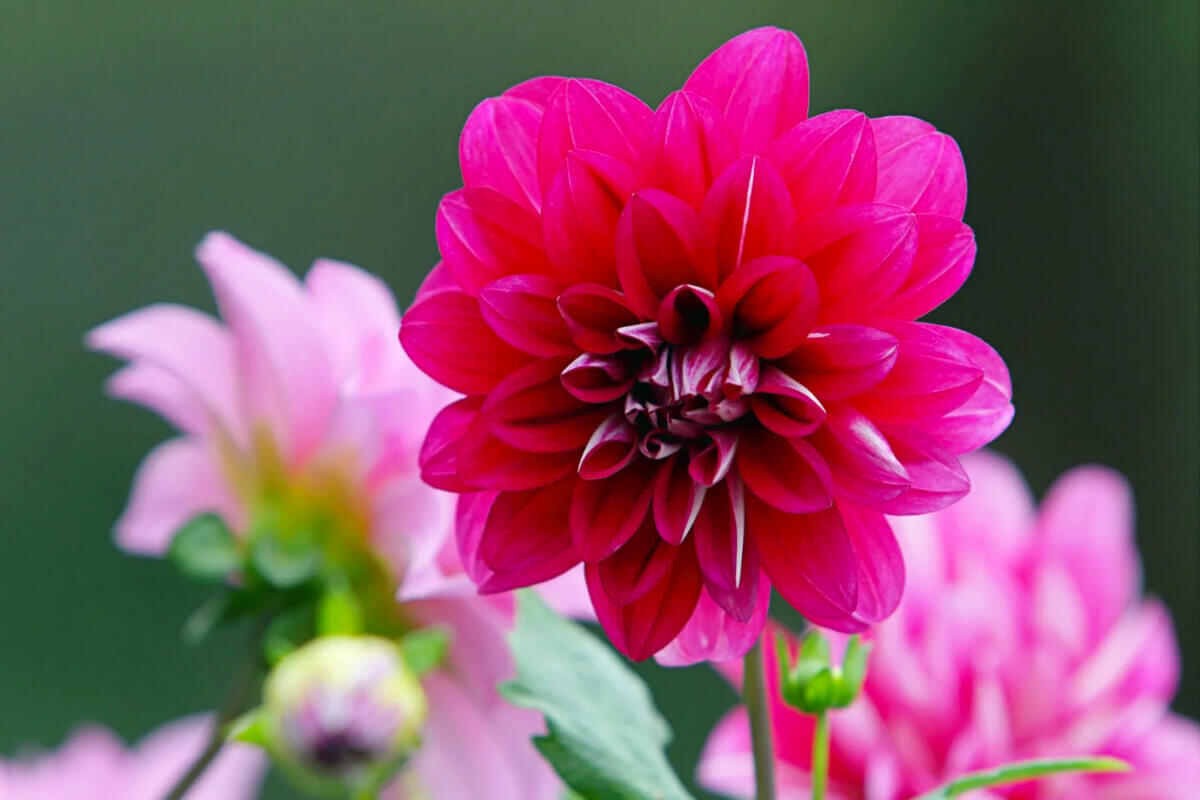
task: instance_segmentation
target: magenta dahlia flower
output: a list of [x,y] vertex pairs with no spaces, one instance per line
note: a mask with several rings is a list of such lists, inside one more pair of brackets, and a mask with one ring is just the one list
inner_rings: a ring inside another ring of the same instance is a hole
[[636,660],[655,654],[689,627],[673,662],[745,651],[758,634],[772,585],[809,619],[838,630],[855,630],[886,617],[899,602],[905,569],[884,515],[930,512],[965,495],[969,482],[956,457],[994,439],[1011,421],[1011,388],[1004,364],[988,345],[961,330],[913,321],[953,294],[968,275],[976,249],[972,232],[962,221],[966,198],[965,168],[955,141],[921,120],[838,110],[809,118],[806,53],[795,34],[765,27],[736,37],[712,54],[655,110],[616,86],[589,79],[536,78],[480,103],[467,120],[459,146],[464,188],[446,195],[438,211],[437,236],[442,257],[404,318],[400,341],[419,368],[466,396],[443,409],[422,450],[423,477],[434,486],[461,493],[458,542],[468,570],[486,593],[535,584],[583,562],[596,614],[618,648]]
[[[853,706],[832,716],[831,797],[841,800],[902,800],[964,773],[1020,759],[1090,754],[1118,756],[1134,768],[1125,775],[1063,776],[991,791],[985,797],[1030,800],[1179,800],[1195,796],[1200,767],[1200,725],[1169,712],[1179,677],[1179,656],[1170,617],[1160,602],[1139,598],[1139,566],[1133,535],[1132,499],[1127,485],[1118,474],[1098,467],[1078,467],[1058,480],[1036,512],[1028,489],[1013,466],[1001,457],[980,453],[966,462],[975,488],[961,504],[928,517],[903,520],[898,527],[902,549],[915,568],[898,613],[868,634],[873,643],[865,690]],[[736,798],[753,795],[753,765],[745,713],[737,710],[717,726],[703,754],[698,777],[707,788]],[[773,723],[781,800],[808,798],[813,719],[783,705],[774,691]]]

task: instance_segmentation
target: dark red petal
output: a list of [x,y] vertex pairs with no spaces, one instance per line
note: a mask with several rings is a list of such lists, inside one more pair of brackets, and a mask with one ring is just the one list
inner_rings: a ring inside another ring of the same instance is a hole
[[800,221],[796,230],[796,253],[811,269],[821,291],[821,322],[853,322],[868,319],[878,307],[902,285],[911,269],[917,246],[916,216],[903,207],[869,203],[853,203],[838,206]]
[[436,223],[438,245],[445,264],[465,291],[474,295],[485,285],[503,276],[516,273],[546,273],[550,269],[541,248],[540,222],[535,214],[512,200],[492,190],[476,188],[459,190],[446,195],[439,205]]
[[594,404],[607,403],[624,396],[634,384],[634,376],[630,373],[629,362],[619,356],[584,353],[567,365],[561,374],[561,381],[566,391],[581,401]]
[[785,439],[765,431],[745,431],[738,451],[737,470],[749,491],[765,502],[786,512],[799,514],[813,512],[830,507],[833,502],[833,483],[828,466],[814,447],[802,439]]
[[480,538],[478,550],[480,558],[493,573],[480,587],[481,592],[489,593],[509,590],[542,582],[557,576],[579,562],[565,523],[573,490],[578,479],[572,475],[545,487],[529,491],[500,493],[490,510]]
[[534,211],[539,208],[541,192],[538,185],[535,158],[542,113],[536,105],[514,97],[488,98],[475,107],[466,122],[459,142],[459,156],[465,186],[493,189]]
[[456,545],[463,568],[468,577],[477,585],[485,581],[492,572],[483,562],[479,553],[479,546],[490,509],[500,493],[495,491],[476,491],[460,494],[456,507],[455,529]]
[[708,288],[714,285],[711,276],[700,273],[696,260],[697,221],[695,212],[684,202],[660,190],[649,189],[634,194],[621,214],[616,233],[616,251],[618,275],[622,290],[629,302],[643,318],[653,318],[663,297],[678,285],[693,284]]
[[482,317],[476,299],[461,291],[448,290],[424,295],[404,314],[399,341],[415,364],[439,383],[465,394],[485,394],[509,374],[530,361],[530,356],[512,347],[495,334]]
[[623,89],[600,81],[588,79],[569,79],[561,83],[547,102],[537,143],[537,171],[539,180],[544,192],[559,172],[569,151],[577,149],[592,150],[614,157],[630,165],[637,164],[637,148],[644,139],[652,112],[644,103]]
[[706,98],[726,119],[742,152],[762,152],[774,138],[807,117],[809,90],[808,64],[804,48],[795,34],[776,28],[763,27],[741,34],[724,44],[705,59],[686,81],[683,88]]
[[564,319],[573,342],[585,351],[600,354],[614,353],[625,348],[624,343],[616,336],[619,328],[637,323],[638,317],[623,295],[605,286],[597,284],[580,284],[569,287],[558,297],[559,310]]
[[670,544],[678,544],[686,538],[698,513],[706,491],[705,487],[695,482],[689,474],[687,458],[677,455],[661,463],[655,478],[653,515],[659,535]]
[[967,187],[965,166],[961,152],[952,138],[937,131],[928,123],[909,117],[886,117],[872,120],[878,151],[877,201],[902,205],[918,212],[928,212],[962,219],[966,204]]
[[554,453],[565,451],[577,451],[586,444],[599,424],[610,411],[574,398],[562,385],[561,374],[567,363],[563,358],[550,358],[530,364],[512,373],[489,394],[482,407],[481,414],[493,435],[510,446],[533,452]]
[[677,91],[667,96],[655,112],[650,124],[647,143],[642,152],[641,164],[651,186],[667,191],[698,209],[714,180],[738,155],[730,132],[720,114],[701,96],[685,91]]
[[752,552],[745,544],[745,493],[740,479],[735,475],[706,494],[704,503],[695,523],[694,539],[699,565],[705,577],[706,583],[730,590],[740,585],[745,571],[747,554]]
[[896,423],[916,422],[928,418],[942,415],[960,406],[976,393],[984,377],[984,370],[973,361],[967,353],[930,325],[924,323],[889,321],[879,324],[899,340],[899,349],[896,363],[883,381],[856,400],[856,406],[874,420]]
[[711,338],[720,334],[723,327],[723,315],[711,291],[698,286],[682,285],[672,290],[661,302],[658,315],[660,333],[666,341],[674,343],[688,343],[703,338]]
[[786,438],[797,438],[807,436],[816,430],[825,420],[825,409],[811,390],[776,367],[768,366],[763,369],[754,395],[750,398],[751,408],[759,422],[774,433]]
[[639,180],[634,169],[624,162],[606,154],[585,150],[573,150],[568,153],[564,164],[547,191],[543,211],[542,228],[545,251],[558,276],[570,283],[593,282],[609,286],[617,286],[617,277],[614,244],[616,226],[621,213]]
[[882,514],[840,500],[837,507],[854,550],[858,568],[857,584],[858,588],[854,622],[846,621],[840,626],[834,624],[825,626],[851,633],[886,619],[897,607],[901,599],[905,582],[905,566],[899,545],[888,521]]
[[791,255],[793,231],[795,218],[791,196],[783,179],[769,162],[758,156],[748,156],[729,166],[719,177],[706,197],[700,212],[700,227],[703,244],[702,257],[706,262],[706,270],[716,274],[718,281],[724,280],[743,264],[759,257],[771,255]]
[[736,454],[739,436],[737,431],[717,428],[708,432],[709,443],[691,455],[688,470],[689,477],[696,483],[705,487],[711,487],[724,480],[734,462]]
[[877,165],[874,138],[869,119],[859,111],[836,110],[807,119],[780,136],[767,151],[767,156],[779,171],[791,192],[797,217],[801,219],[840,204],[874,200]]
[[676,560],[686,548],[664,542],[655,530],[651,520],[647,517],[633,536],[610,556],[599,563],[598,577],[607,597],[616,605],[628,605],[643,596],[658,584],[670,571]]
[[924,514],[947,507],[965,496],[970,490],[970,480],[957,457],[928,436],[913,428],[888,426],[883,429],[895,454],[911,478],[911,485],[903,494],[876,506],[875,510],[890,514]]
[[878,384],[894,366],[899,350],[899,340],[887,332],[859,325],[837,324],[814,328],[800,347],[776,362],[778,366],[809,388],[819,397],[828,402],[856,395]]
[[589,481],[599,480],[610,476],[623,469],[631,463],[636,455],[638,435],[636,430],[628,421],[622,411],[617,411],[603,421],[596,429],[583,451],[578,468],[579,475]]
[[618,650],[634,661],[644,660],[663,648],[678,635],[690,617],[700,596],[701,580],[691,548],[686,546],[673,561],[668,572],[637,599],[625,605],[617,604],[609,595],[607,585],[599,575],[607,562],[587,565],[585,572],[590,594],[600,623]]
[[744,264],[723,283],[716,294],[717,301],[732,325],[733,335],[744,342],[758,355],[764,358],[778,358],[792,351],[802,344],[817,315],[819,303],[816,281],[805,264],[794,258],[782,256],[767,256]]
[[529,490],[547,485],[575,471],[578,456],[576,452],[537,453],[518,449],[503,442],[492,434],[482,413],[468,426],[459,449],[458,470],[460,479],[469,485],[477,488],[510,491]]
[[481,288],[479,295],[480,310],[486,322],[504,340],[515,347],[536,356],[553,356],[576,352],[557,304],[560,283],[547,275],[526,274],[506,276]]
[[421,448],[419,457],[422,479],[434,488],[455,492],[467,492],[472,490],[458,478],[458,452],[463,436],[478,413],[483,401],[481,396],[463,398],[444,407],[432,421]]
[[829,466],[839,495],[870,506],[895,498],[909,487],[911,479],[880,430],[865,416],[849,405],[837,404],[827,407],[826,423],[810,438]]
[[576,486],[569,513],[569,528],[578,553],[584,561],[593,562],[607,558],[630,539],[646,519],[653,492],[653,467],[642,459],[628,468],[602,480],[580,480]]
[[931,214],[917,214],[918,244],[912,269],[904,283],[894,295],[885,302],[878,312],[882,315],[902,319],[917,319],[937,307],[959,289],[971,271],[976,253],[976,242],[971,228],[954,218]]

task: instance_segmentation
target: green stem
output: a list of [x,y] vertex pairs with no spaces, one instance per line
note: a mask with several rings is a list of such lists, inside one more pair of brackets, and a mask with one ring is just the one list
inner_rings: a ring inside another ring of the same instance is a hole
[[828,714],[825,710],[817,714],[813,741],[812,760],[812,800],[825,800],[829,763],[829,756],[830,738]]
[[743,699],[749,716],[753,757],[755,772],[756,800],[775,800],[774,758],[763,656],[761,639],[747,653],[744,660]]

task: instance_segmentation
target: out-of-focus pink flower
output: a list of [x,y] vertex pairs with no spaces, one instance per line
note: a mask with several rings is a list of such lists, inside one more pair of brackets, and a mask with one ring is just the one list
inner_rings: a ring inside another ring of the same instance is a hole
[[[512,710],[497,697],[494,686],[514,673],[503,635],[513,619],[510,596],[479,598],[463,571],[454,542],[455,497],[422,483],[417,457],[426,428],[438,409],[456,396],[427,379],[394,343],[401,316],[385,284],[354,266],[327,260],[317,261],[302,282],[280,263],[222,233],[212,233],[200,244],[196,255],[212,286],[222,321],[184,306],[155,305],[95,328],[88,336],[89,346],[129,361],[109,382],[110,394],[148,406],[178,427],[182,434],[155,448],[140,466],[129,503],[116,528],[117,544],[132,552],[160,556],[181,524],[200,512],[218,512],[238,537],[251,537],[257,520],[295,515],[318,520],[344,542],[365,543],[388,566],[408,621],[447,628],[452,639],[446,668],[427,679],[430,710],[427,741],[404,780],[432,787],[445,779],[432,766],[484,747],[502,764],[494,781],[489,794],[461,795],[498,800],[556,797],[554,778],[527,740],[540,718],[531,712]],[[562,610],[578,610],[587,599],[578,571],[545,588],[549,600]]]
[[[57,751],[45,753],[34,751],[0,763],[0,799],[13,800],[161,800],[206,746],[212,721],[206,717],[194,717],[167,724],[130,749],[108,730],[93,725],[80,729]],[[266,767],[266,760],[254,749],[243,745],[230,745],[188,794],[188,800],[250,800],[255,797]]]
[[[845,800],[900,800],[967,772],[1025,758],[1105,754],[1128,760],[1135,770],[1129,775],[1064,776],[994,791],[988,797],[1120,800],[1181,800],[1195,795],[1200,768],[1200,727],[1168,710],[1178,680],[1179,660],[1170,617],[1159,602],[1138,597],[1139,565],[1134,545],[1132,499],[1127,485],[1118,474],[1099,467],[1080,467],[1061,477],[1036,512],[1030,492],[1013,466],[998,456],[980,452],[966,461],[974,489],[963,502],[929,517],[905,519],[897,531],[910,568],[908,590],[896,614],[868,635],[874,644],[864,694],[853,706],[832,716],[831,794]],[[709,742],[698,774],[710,789],[742,797],[752,794],[752,765],[744,713],[738,710],[721,722]],[[808,798],[812,721],[776,700],[772,710],[782,798]]]
[[464,186],[442,199],[436,226],[441,257],[405,317],[400,340],[418,366],[465,397],[446,407],[434,422],[422,454],[423,475],[434,486],[465,494],[457,534],[469,575],[488,593],[540,583],[583,561],[596,614],[617,647],[635,660],[657,653],[691,621],[696,630],[667,657],[675,663],[703,658],[709,642],[722,654],[745,651],[760,633],[769,583],[810,620],[841,630],[858,630],[889,615],[901,597],[904,564],[883,514],[922,513],[949,505],[969,489],[957,456],[993,440],[1012,419],[1011,388],[1005,365],[988,344],[955,329],[914,321],[955,293],[974,264],[975,236],[962,221],[966,200],[965,166],[955,141],[921,120],[840,110],[809,117],[806,51],[793,33],[767,27],[740,35],[714,52],[655,111],[618,87],[591,79],[534,78],[476,106],[461,132],[460,157]]

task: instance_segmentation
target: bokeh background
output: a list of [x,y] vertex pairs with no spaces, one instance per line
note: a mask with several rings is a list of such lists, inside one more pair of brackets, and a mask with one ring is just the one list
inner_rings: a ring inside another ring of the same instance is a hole
[[[215,703],[238,642],[229,637],[196,649],[181,645],[178,626],[204,592],[182,584],[161,564],[121,557],[108,537],[139,459],[168,429],[145,412],[103,400],[100,383],[115,365],[80,346],[87,327],[159,298],[213,307],[190,250],[207,229],[224,228],[302,269],[321,254],[356,262],[386,278],[405,304],[436,254],[432,219],[440,195],[458,186],[456,147],[459,128],[475,102],[531,75],[553,73],[602,77],[658,103],[715,44],[765,22],[795,29],[809,49],[815,111],[851,106],[875,115],[911,112],[955,135],[965,152],[971,184],[967,221],[977,230],[979,254],[972,280],[936,317],[981,334],[1007,357],[1016,384],[1017,418],[996,447],[1019,460],[1039,494],[1064,468],[1093,460],[1126,472],[1135,487],[1147,587],[1174,609],[1187,668],[1177,707],[1195,717],[1200,711],[1200,547],[1198,516],[1197,5],[1193,2],[772,2],[609,0],[383,2],[70,0],[0,1],[0,651],[0,753],[29,741],[56,746],[77,720],[98,719],[135,738],[166,718]],[[703,669],[666,674],[651,666],[644,669],[678,731],[671,755],[688,774],[707,729],[734,697]]]

